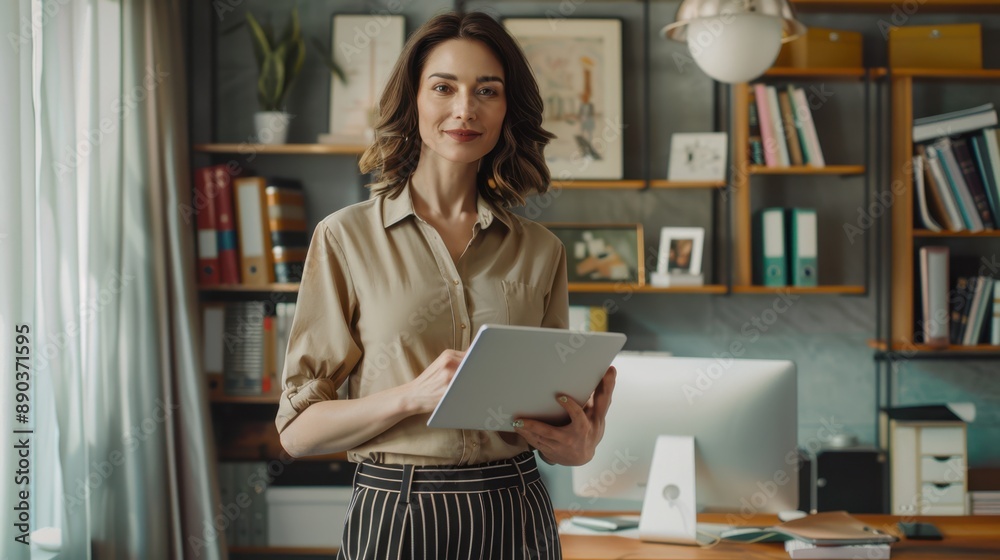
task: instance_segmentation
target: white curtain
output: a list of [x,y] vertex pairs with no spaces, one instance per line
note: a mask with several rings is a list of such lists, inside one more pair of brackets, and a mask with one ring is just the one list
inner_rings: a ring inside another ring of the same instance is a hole
[[[0,539],[4,559],[48,558],[42,550],[18,544],[20,511],[11,507],[27,491],[29,531],[50,527],[61,532],[61,559],[174,558],[222,558],[224,545],[210,526],[218,498],[206,400],[194,346],[193,229],[180,210],[190,202],[182,32],[182,0],[2,0],[0,19],[7,45],[0,48],[0,171],[5,179],[0,201],[0,253],[4,270],[0,296],[0,354],[5,372],[0,430],[6,436],[22,428],[31,448],[29,482],[13,478],[23,459],[12,444],[0,444]],[[28,406],[26,421],[18,416],[16,357],[30,347],[31,371],[20,378]],[[15,336],[27,327],[28,339]]]

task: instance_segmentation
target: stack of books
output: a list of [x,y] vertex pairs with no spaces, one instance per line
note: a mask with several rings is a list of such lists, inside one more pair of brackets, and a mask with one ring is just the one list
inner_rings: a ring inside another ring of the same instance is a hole
[[815,514],[783,523],[774,527],[752,528],[739,527],[722,533],[722,539],[746,542],[758,542],[785,541],[785,548],[791,558],[866,559],[890,559],[890,545],[897,540],[894,536],[870,527],[859,520],[842,511]]
[[780,92],[774,85],[754,84],[749,109],[749,156],[752,164],[770,167],[782,167],[807,165],[821,168],[826,165],[807,98],[802,88],[789,85]]
[[916,153],[913,157],[914,186],[917,201],[918,223],[930,231],[977,232],[1000,228],[1000,130],[991,127],[997,124],[997,114],[992,103],[974,108],[915,120],[913,131]]
[[969,493],[970,497],[971,506],[970,510],[972,515],[1000,515],[1000,491],[974,491]]
[[[978,267],[979,261],[968,264],[957,264],[969,259],[950,258],[950,248],[943,246],[920,247],[919,260],[922,317],[919,323],[924,343],[935,346],[988,344],[1000,346],[1000,281],[987,274],[988,270]],[[953,267],[979,271],[971,275],[950,274],[949,269]]]
[[190,211],[196,215],[198,238],[198,278],[200,286],[207,287],[228,284],[264,285],[275,282],[300,282],[309,243],[303,185],[296,179],[269,177],[241,177],[231,172],[226,164],[201,167],[195,171],[194,203]]

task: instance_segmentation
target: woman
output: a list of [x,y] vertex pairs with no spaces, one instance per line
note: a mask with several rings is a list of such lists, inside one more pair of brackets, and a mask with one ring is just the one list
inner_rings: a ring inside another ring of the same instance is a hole
[[[502,26],[485,14],[444,14],[427,22],[409,39],[382,96],[375,142],[361,158],[361,171],[379,174],[372,199],[333,213],[318,225],[311,243],[292,324],[276,424],[285,448],[293,457],[345,451],[359,465],[339,558],[560,558],[560,548],[550,499],[536,469],[533,448],[548,462],[575,466],[589,461],[600,438],[616,375],[611,367],[586,406],[560,396],[573,422],[560,428],[524,418],[513,421],[516,432],[428,429],[426,421],[441,397],[480,324],[497,323],[567,328],[568,304],[565,252],[560,240],[543,227],[506,211],[533,190],[544,193],[550,180],[542,151],[552,135],[541,128],[542,101],[525,57]],[[337,400],[337,390],[346,382],[347,399]]]

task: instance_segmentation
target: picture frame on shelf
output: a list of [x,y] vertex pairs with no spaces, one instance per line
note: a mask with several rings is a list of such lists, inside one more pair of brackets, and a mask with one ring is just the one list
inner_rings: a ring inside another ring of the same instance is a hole
[[622,21],[618,19],[561,19],[554,27],[550,18],[503,18],[503,24],[518,41],[534,71],[544,106],[542,127],[557,136],[546,146],[545,155],[553,180],[607,179],[620,180],[624,175],[623,103],[622,82]]
[[705,229],[701,227],[665,227],[661,229],[657,266],[657,274],[662,275],[685,275],[698,276],[702,274],[702,260],[704,244]]
[[629,284],[641,286],[645,285],[645,275],[643,253],[643,233],[642,224],[632,223],[592,224],[588,223],[549,223],[543,224],[561,240],[566,248],[568,283]]
[[342,68],[346,78],[346,84],[331,73],[330,90],[329,133],[319,135],[318,142],[328,144],[366,144],[372,142],[375,111],[378,99],[403,48],[405,40],[405,16],[373,14],[367,15],[334,14],[331,19],[331,54],[335,62]]
[[668,172],[667,176],[669,181],[723,181],[726,177],[728,146],[728,135],[724,132],[714,132],[710,133],[672,133]]

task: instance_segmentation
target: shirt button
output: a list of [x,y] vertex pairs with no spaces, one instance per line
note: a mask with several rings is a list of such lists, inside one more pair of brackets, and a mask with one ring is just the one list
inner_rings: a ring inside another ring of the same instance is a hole
[[453,282],[455,285],[459,285],[460,281],[458,279],[454,279],[456,280],[453,280]]
[[467,329],[466,324],[463,323],[460,325],[461,329]]

